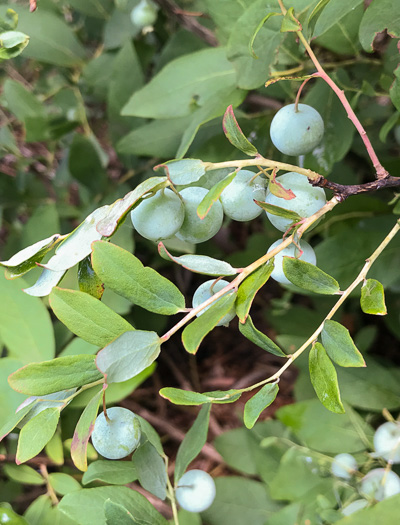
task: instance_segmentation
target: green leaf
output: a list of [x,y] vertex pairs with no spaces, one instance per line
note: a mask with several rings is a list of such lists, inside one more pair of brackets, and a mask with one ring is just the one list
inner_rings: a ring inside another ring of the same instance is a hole
[[259,56],[255,53],[254,48],[254,42],[259,32],[267,21],[272,17],[275,16],[282,16],[282,13],[274,12],[269,12],[259,23],[252,36],[249,42],[249,51],[253,58],[258,59],[259,59]]
[[254,156],[258,154],[257,149],[249,141],[245,136],[242,131],[238,123],[234,114],[232,106],[229,106],[226,111],[223,118],[223,128],[225,135],[231,144],[238,149],[243,152],[250,156]]
[[49,473],[48,482],[53,489],[58,494],[62,496],[74,491],[81,490],[82,487],[78,481],[70,475],[60,472]]
[[103,164],[99,148],[92,136],[86,136],[76,132],[73,137],[72,142],[70,146],[68,158],[68,168],[73,178],[94,192],[104,191],[107,183],[107,176],[105,168]]
[[24,289],[24,292],[29,295],[35,297],[44,297],[50,294],[54,287],[56,287],[66,273],[67,272],[63,270],[59,271],[53,271],[45,268],[40,275],[36,282],[30,287]]
[[336,371],[323,346],[319,343],[314,343],[309,354],[309,367],[311,382],[318,397],[322,404],[329,410],[335,413],[344,413],[345,411],[341,400]]
[[8,356],[20,360],[23,364],[53,358],[55,351],[55,343],[52,325],[49,313],[40,299],[24,294],[21,289],[27,284],[23,281],[8,281],[0,274],[0,338],[8,349]]
[[220,404],[233,402],[240,398],[241,392],[233,389],[226,391],[218,391],[201,393],[189,391],[171,387],[165,387],[160,390],[159,394],[166,399],[175,404],[179,405],[194,406],[211,403],[216,403]]
[[295,195],[291,189],[286,189],[281,183],[277,181],[275,177],[269,180],[268,189],[269,193],[271,193],[276,196],[283,199],[288,200],[295,198]]
[[107,383],[120,382],[133,378],[147,367],[159,356],[161,341],[159,337],[155,332],[137,330],[135,331],[126,332],[113,341],[98,353],[96,359],[97,368],[106,376]]
[[61,434],[61,430],[59,427],[56,432],[51,439],[45,446],[45,453],[54,464],[60,466],[64,464],[64,452],[62,439]]
[[312,35],[315,27],[315,25],[322,11],[325,7],[330,1],[331,0],[319,0],[319,1],[315,6],[309,15],[307,25],[310,36]]
[[[22,366],[21,362],[12,358],[6,357],[0,358],[0,427],[3,426],[3,423],[14,418],[15,412],[21,404],[26,398],[25,396],[13,390],[8,383],[8,376],[14,372]],[[0,439],[2,435],[0,432]]]
[[236,302],[236,312],[241,323],[244,323],[248,317],[251,306],[256,295],[259,290],[268,280],[273,270],[274,266],[273,260],[270,261],[258,268],[245,279],[239,287]]
[[337,294],[340,290],[338,282],[332,277],[314,265],[302,260],[290,257],[283,257],[283,263],[282,265],[284,273],[288,280],[299,287],[315,293],[328,295]]
[[331,320],[326,320],[321,335],[323,345],[331,359],[340,366],[347,367],[366,367],[365,362],[362,355],[356,347],[347,329],[339,323]]
[[27,118],[45,118],[45,114],[43,106],[35,95],[20,83],[14,80],[8,79],[5,82],[3,87],[4,93],[3,93],[9,109],[20,121],[25,122]]
[[158,246],[158,250],[161,257],[167,260],[170,260],[178,264],[189,271],[197,273],[216,277],[223,276],[235,275],[238,273],[237,269],[233,268],[229,263],[212,258],[208,256],[198,255],[172,256],[161,241]]
[[400,501],[400,495],[396,494],[367,508],[360,510],[349,516],[344,517],[338,521],[335,522],[336,525],[358,525],[387,523],[388,525],[394,519],[397,514]]
[[151,268],[143,266],[137,257],[117,246],[104,241],[100,241],[93,244],[92,264],[95,271],[108,288],[137,305],[152,312],[167,315],[172,315],[181,311],[185,308],[185,299],[179,290],[174,284]]
[[384,291],[383,285],[378,281],[374,279],[367,279],[363,284],[361,291],[361,298],[360,302],[362,311],[365,313],[376,315],[387,315],[387,310],[385,302]]
[[180,117],[190,114],[197,107],[203,107],[212,102],[214,94],[218,91],[220,98],[222,90],[229,94],[236,86],[235,71],[226,57],[226,49],[221,47],[202,50],[188,54],[171,61],[142,88],[134,94],[122,110],[122,115],[161,119]]
[[95,356],[85,355],[67,356],[58,358],[40,363],[34,363],[27,365],[10,375],[9,382],[12,388],[27,395],[36,395],[40,396],[84,385],[99,380],[103,377],[95,365]]
[[36,416],[26,423],[20,432],[16,456],[16,462],[18,465],[38,455],[52,437],[56,430],[60,414],[60,409],[55,407],[45,409]]
[[103,388],[101,386],[92,398],[81,415],[75,429],[71,445],[71,457],[75,465],[80,471],[87,471],[87,450],[88,442],[93,430],[103,392]]
[[260,415],[263,410],[273,403],[278,393],[279,388],[277,383],[264,385],[245,405],[244,412],[244,422],[245,426],[249,429],[253,428]]
[[80,291],[91,295],[97,299],[101,299],[104,291],[104,286],[101,280],[94,271],[92,267],[90,257],[87,257],[80,262],[78,268],[78,282]]
[[398,68],[394,71],[395,79],[389,90],[390,97],[393,104],[399,112],[400,110],[400,67],[396,67]]
[[118,525],[134,525],[138,523],[133,517],[131,513],[123,506],[112,501],[108,499],[104,504],[104,511],[107,525],[114,525],[118,523]]
[[186,326],[182,333],[182,341],[185,348],[189,353],[195,354],[205,336],[227,315],[234,305],[236,298],[236,293],[232,292],[227,295],[223,296],[213,304],[196,319]]
[[101,19],[108,19],[112,8],[113,4],[111,0],[86,0],[83,3],[79,0],[68,0],[69,4],[75,9],[80,12],[88,16]]
[[86,485],[95,481],[99,481],[113,485],[125,485],[134,481],[137,479],[137,473],[135,468],[131,461],[119,461],[99,460],[89,464],[87,471],[84,472],[82,479],[82,483]]
[[132,461],[137,473],[139,481],[142,487],[150,492],[162,500],[165,500],[167,493],[167,475],[165,463],[163,459],[151,443],[147,441],[136,450],[132,458]]
[[59,510],[66,514],[69,518],[78,523],[82,522],[82,516],[85,517],[84,525],[107,525],[104,510],[104,502],[109,499],[114,503],[121,505],[127,509],[135,519],[137,523],[143,524],[160,525],[168,525],[167,521],[161,514],[156,511],[151,503],[143,496],[139,493],[127,487],[112,486],[83,489],[80,491],[66,495],[59,504]]
[[294,222],[298,222],[302,220],[302,217],[295,212],[286,209],[281,207],[269,204],[268,203],[255,200],[256,204],[269,213],[288,219]]
[[201,451],[207,440],[208,429],[211,406],[211,404],[206,404],[200,410],[195,421],[185,436],[185,437],[179,447],[176,458],[174,476],[175,485],[177,484],[189,465],[197,456]]
[[290,7],[285,14],[283,19],[282,22],[280,31],[283,33],[286,32],[294,32],[301,31],[302,27],[299,21],[295,18],[294,13],[294,8]]
[[136,415],[139,420],[142,432],[146,436],[147,440],[151,443],[160,455],[163,456],[164,452],[160,437],[156,431],[149,422],[140,416]]
[[235,171],[220,181],[211,188],[200,203],[197,209],[198,216],[202,219],[206,216],[214,203],[218,201],[220,196],[223,191],[233,180],[237,176],[237,171]]
[[287,357],[287,355],[268,337],[257,329],[256,329],[250,316],[248,315],[244,323],[239,322],[239,329],[242,334],[245,337],[262,349],[274,355],[281,357]]
[[86,341],[100,347],[105,346],[125,332],[134,330],[134,328],[124,319],[104,304],[90,295],[83,292],[58,288],[54,288],[49,298],[50,305],[57,317],[74,333]]
[[205,173],[205,164],[200,159],[184,159],[180,160],[171,160],[164,164],[161,164],[154,167],[154,171],[164,171],[169,180],[175,185],[186,185],[199,180]]
[[398,6],[396,0],[374,0],[367,8],[363,16],[359,29],[359,36],[361,44],[365,51],[373,52],[373,41],[377,34],[385,30],[386,29],[389,35],[393,38],[400,38],[400,21],[398,16]]
[[5,474],[11,479],[19,483],[24,484],[36,485],[40,486],[46,483],[45,479],[35,470],[31,467],[27,465],[23,465],[5,464],[3,467]]
[[32,404],[25,406],[16,412],[9,418],[5,422],[0,429],[0,442],[20,423],[32,408],[33,404],[37,405],[36,404],[38,403],[34,401]]

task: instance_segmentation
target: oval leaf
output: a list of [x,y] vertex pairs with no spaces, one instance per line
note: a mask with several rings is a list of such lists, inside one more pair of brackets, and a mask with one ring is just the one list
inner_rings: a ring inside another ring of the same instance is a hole
[[262,349],[274,355],[281,357],[287,357],[287,355],[268,337],[256,328],[255,327],[250,316],[249,315],[246,319],[245,323],[239,323],[239,331],[249,340]]
[[272,404],[278,394],[279,388],[277,383],[264,385],[259,392],[258,392],[246,403],[244,411],[244,423],[247,428],[251,429],[254,425],[258,419],[262,411],[270,405]]
[[221,404],[235,402],[241,395],[241,391],[232,389],[227,391],[218,391],[199,393],[171,387],[165,387],[160,390],[160,395],[171,402],[178,405],[195,406],[210,403],[214,403]]
[[133,465],[136,470],[141,486],[162,500],[165,500],[167,493],[167,475],[165,463],[163,459],[151,443],[147,441],[136,450],[132,458]]
[[238,123],[234,114],[231,104],[227,109],[224,115],[223,120],[223,129],[226,136],[230,143],[235,147],[246,154],[250,156],[254,156],[258,155],[258,152],[254,145],[250,143],[243,133]]
[[341,400],[336,371],[323,346],[319,343],[315,343],[310,351],[309,358],[309,364],[310,378],[315,391],[322,404],[329,410],[335,413],[344,413],[345,411]]
[[124,506],[114,502],[110,499],[107,499],[104,504],[104,512],[107,525],[114,525],[118,523],[120,525],[134,525],[138,523],[131,514]]
[[131,461],[119,461],[99,460],[94,462],[90,463],[82,478],[82,483],[86,485],[94,481],[101,481],[108,484],[115,485],[125,485],[134,481],[137,479],[137,473]]
[[175,185],[186,185],[199,180],[205,173],[205,166],[202,160],[196,159],[184,159],[180,160],[172,160],[166,163],[154,167],[154,171],[164,170],[170,181]]
[[387,310],[385,302],[384,289],[382,284],[378,281],[374,279],[367,279],[364,283],[361,289],[361,297],[360,301],[362,312],[375,315],[387,315]]
[[330,358],[339,365],[345,367],[365,367],[366,365],[362,355],[356,347],[347,329],[339,323],[331,320],[326,320],[321,335],[323,345]]
[[275,215],[288,219],[294,222],[300,222],[303,218],[295,212],[285,209],[281,207],[269,204],[268,203],[255,200],[254,202],[259,206],[269,213]]
[[245,322],[247,318],[253,301],[258,291],[268,280],[273,270],[274,266],[273,260],[270,260],[256,270],[245,279],[239,287],[236,303],[236,312],[241,323]]
[[315,293],[330,295],[337,294],[340,290],[338,282],[332,277],[314,265],[296,258],[288,257],[283,257],[283,271],[288,280],[299,287]]
[[215,184],[208,192],[200,203],[197,209],[197,213],[200,218],[204,219],[208,213],[214,203],[217,202],[220,196],[223,191],[233,180],[237,176],[237,171],[234,171],[222,180]]
[[38,455],[55,433],[60,415],[60,409],[55,407],[56,408],[47,408],[29,421],[22,429],[19,436],[16,458],[16,463],[20,464]]

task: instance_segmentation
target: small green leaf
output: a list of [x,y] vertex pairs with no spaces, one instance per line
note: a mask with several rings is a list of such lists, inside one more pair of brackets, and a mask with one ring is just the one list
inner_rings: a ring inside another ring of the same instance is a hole
[[165,387],[160,390],[160,395],[171,402],[178,405],[195,406],[210,403],[224,404],[233,402],[240,398],[241,392],[233,389],[226,391],[218,391],[199,393],[171,387]]
[[97,299],[101,299],[104,291],[104,285],[93,269],[91,263],[90,255],[79,262],[78,271],[78,282],[80,291],[84,292],[91,295]]
[[227,315],[234,305],[236,298],[236,293],[232,292],[227,295],[223,296],[213,304],[196,319],[185,328],[182,333],[182,341],[185,348],[189,353],[195,354],[205,336]]
[[42,485],[46,483],[45,479],[35,470],[31,467],[27,465],[23,465],[5,464],[3,467],[4,472],[9,478],[22,484],[38,485]]
[[271,214],[279,216],[290,220],[294,222],[300,222],[303,218],[295,212],[285,209],[281,207],[269,204],[268,203],[255,200],[254,202],[266,211]]
[[258,155],[258,151],[248,140],[243,133],[238,123],[234,114],[232,106],[229,106],[226,111],[223,118],[223,130],[227,138],[232,145],[241,151],[250,156],[254,156]]
[[71,457],[75,465],[80,471],[87,471],[87,450],[88,442],[93,430],[103,392],[103,388],[99,388],[99,389],[90,401],[81,415],[75,429],[71,445]]
[[100,241],[93,244],[92,262],[94,270],[107,287],[139,306],[152,312],[167,315],[172,315],[181,311],[185,308],[185,299],[177,287],[170,281],[151,268],[143,266],[137,257],[120,247],[104,241]]
[[385,302],[384,289],[382,284],[378,281],[374,279],[367,279],[364,283],[361,289],[361,297],[360,301],[362,312],[375,315],[387,315],[387,310]]
[[270,260],[256,270],[245,279],[239,287],[236,303],[236,312],[241,323],[245,322],[249,314],[250,309],[255,296],[259,290],[268,280],[273,270],[274,266],[273,260]]
[[70,475],[60,472],[49,473],[48,480],[49,485],[54,489],[54,491],[58,494],[62,496],[74,491],[81,490],[82,487],[78,481]]
[[249,314],[246,319],[245,323],[239,322],[239,331],[249,340],[262,349],[274,355],[281,357],[287,357],[287,355],[268,337],[257,329],[255,327]]
[[86,341],[99,347],[103,347],[125,332],[134,330],[134,328],[124,319],[104,304],[90,295],[80,291],[70,290],[59,288],[54,288],[49,298],[50,305],[58,319],[70,329],[74,333]]
[[117,524],[120,525],[134,525],[139,523],[132,515],[124,506],[107,499],[104,504],[104,512],[106,520],[106,525],[113,525]]
[[59,408],[47,408],[41,412],[25,424],[20,433],[17,447],[16,462],[18,465],[38,455],[55,433],[60,415],[60,412]]
[[254,425],[263,410],[273,403],[278,393],[279,388],[277,383],[264,385],[245,405],[244,414],[244,423],[247,428],[251,429]]
[[158,250],[161,257],[167,260],[170,260],[178,264],[188,270],[197,273],[216,277],[223,276],[235,275],[239,272],[227,262],[212,258],[208,256],[198,255],[190,255],[174,256],[167,250],[161,241],[158,246]]
[[330,295],[337,294],[340,290],[338,282],[332,277],[314,265],[296,258],[288,257],[283,257],[283,263],[282,265],[284,273],[288,280],[299,287],[315,293]]
[[84,472],[82,479],[82,483],[86,485],[95,481],[100,481],[108,484],[117,485],[125,485],[134,481],[137,479],[137,474],[134,466],[131,461],[119,461],[99,460],[89,464],[87,471]]
[[150,492],[162,500],[165,500],[167,493],[167,475],[165,462],[152,444],[148,440],[136,450],[132,458],[132,461],[137,473],[139,481],[142,487]]
[[51,439],[46,445],[45,450],[46,455],[50,458],[55,465],[60,465],[60,466],[64,464],[64,451],[60,428],[58,428],[56,432]]
[[323,345],[331,359],[340,366],[347,367],[365,367],[366,365],[362,355],[356,347],[347,329],[339,323],[331,320],[326,320],[321,335]]
[[322,404],[329,410],[335,413],[344,413],[345,411],[341,400],[336,371],[323,346],[319,343],[315,343],[310,351],[309,358],[309,364],[310,378],[315,391]]
[[37,401],[33,401],[33,402],[24,407],[19,409],[15,414],[4,423],[0,429],[0,442],[20,423],[32,408],[34,404],[37,404]]
[[200,203],[197,209],[197,214],[202,220],[206,216],[214,203],[218,201],[220,196],[223,191],[233,180],[237,176],[237,171],[234,171],[222,180],[215,184],[208,192]]
[[207,404],[202,407],[195,421],[182,442],[179,447],[176,458],[174,476],[175,485],[185,472],[188,466],[196,457],[201,451],[207,440],[211,404]]
[[285,14],[282,22],[280,31],[283,32],[295,32],[300,31],[302,30],[302,26],[299,21],[295,18],[294,13],[294,8],[290,7]]
[[161,341],[158,335],[154,332],[137,330],[124,333],[104,348],[97,354],[96,361],[97,368],[106,376],[107,383],[120,382],[133,378],[154,362],[160,352]]
[[313,30],[314,32],[315,25],[321,13],[324,8],[330,1],[331,0],[320,0],[314,8],[309,16],[307,25],[310,36],[312,36]]
[[141,428],[142,433],[147,439],[154,447],[161,456],[163,456],[164,452],[160,437],[156,431],[149,422],[140,416],[136,415],[139,420]]
[[199,180],[205,173],[205,166],[202,160],[196,159],[184,159],[180,160],[171,160],[164,164],[161,164],[154,167],[154,171],[159,171],[164,170],[170,181],[175,185],[186,185]]
[[79,387],[86,384],[99,380],[103,377],[95,365],[95,356],[85,355],[67,356],[58,358],[40,363],[32,363],[21,368],[9,376],[8,380],[11,387],[15,390],[28,395],[45,395],[75,387]]

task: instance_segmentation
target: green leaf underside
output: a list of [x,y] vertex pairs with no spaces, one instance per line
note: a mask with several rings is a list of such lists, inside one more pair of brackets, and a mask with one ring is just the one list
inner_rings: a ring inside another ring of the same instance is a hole
[[173,315],[185,308],[185,299],[179,290],[174,284],[151,268],[143,266],[137,257],[122,248],[104,241],[100,241],[93,244],[92,263],[94,270],[108,288],[137,305],[152,312],[167,315]]
[[367,279],[364,283],[361,289],[361,297],[360,302],[361,308],[364,313],[375,315],[387,315],[387,310],[385,302],[384,289],[382,284],[378,281],[374,279]]
[[17,411],[13,416],[4,423],[0,429],[0,443],[4,438],[4,437],[8,435],[30,411],[39,401],[33,401],[33,402]]
[[251,429],[254,425],[258,419],[262,411],[272,404],[276,397],[278,393],[279,389],[278,384],[274,383],[275,384],[267,384],[263,386],[259,392],[258,392],[246,403],[244,411],[244,423],[247,428]]
[[94,481],[101,481],[108,484],[125,485],[134,481],[137,479],[137,474],[134,466],[131,461],[124,461],[122,462],[106,460],[99,460],[89,464],[88,468],[84,473],[82,479],[82,483],[86,485]]
[[25,424],[20,433],[18,443],[16,458],[16,463],[19,464],[24,462],[36,456],[45,446],[50,440],[55,433],[60,415],[60,409],[56,408],[48,408],[44,410]]
[[238,123],[234,114],[232,106],[229,106],[226,111],[223,118],[223,130],[227,138],[232,145],[241,151],[250,156],[254,156],[258,154],[257,149],[249,141],[245,136],[242,131]]
[[96,418],[103,391],[102,386],[99,389],[89,402],[80,417],[75,429],[71,445],[71,457],[75,465],[80,471],[87,471],[87,449],[89,438],[93,431]]
[[283,263],[282,265],[284,273],[288,280],[299,287],[315,293],[330,295],[338,293],[340,289],[338,282],[332,277],[314,265],[302,260],[285,256],[287,257],[283,257]]
[[211,405],[207,404],[202,407],[194,423],[186,434],[184,439],[180,445],[177,453],[175,465],[174,477],[175,485],[179,481],[189,465],[201,451],[206,442],[207,438]]
[[258,268],[243,281],[238,290],[236,305],[236,312],[241,323],[245,322],[249,314],[250,309],[255,296],[260,289],[268,280],[273,270],[274,266],[273,260],[270,261]]
[[211,188],[200,203],[197,209],[197,214],[202,220],[206,216],[214,203],[218,201],[220,196],[223,191],[233,180],[237,176],[237,171],[230,174],[221,181],[220,181]]
[[196,319],[185,328],[182,333],[182,342],[187,352],[195,354],[204,338],[232,308],[236,299],[236,293],[232,292],[220,298]]
[[223,276],[235,275],[238,273],[237,269],[233,268],[229,263],[212,258],[208,256],[198,255],[190,255],[174,256],[167,250],[161,241],[158,246],[158,250],[161,257],[167,260],[170,260],[178,264],[188,270],[192,272],[218,277]]
[[266,211],[271,214],[279,216],[285,218],[294,222],[300,222],[302,219],[302,217],[293,211],[287,210],[278,206],[273,205],[263,202],[255,200],[254,202]]
[[174,185],[186,185],[199,180],[205,173],[205,167],[203,161],[196,159],[191,159],[188,158],[180,160],[172,160],[164,164],[159,165],[154,168],[155,171],[164,170],[167,176]]
[[54,288],[49,298],[50,305],[58,319],[62,322],[74,333],[86,341],[99,347],[105,346],[125,332],[135,330],[127,321],[117,314],[110,308],[90,295],[80,291],[70,290],[59,288]]
[[249,314],[246,319],[245,323],[239,322],[239,330],[242,334],[245,337],[260,348],[270,353],[279,357],[287,357],[287,355],[268,337],[260,331],[255,327],[252,320]]
[[336,370],[324,348],[320,343],[315,343],[310,351],[309,358],[309,369],[311,382],[318,397],[322,404],[329,410],[335,413],[344,413],[345,411],[341,400]]
[[326,320],[321,334],[322,344],[331,359],[340,366],[347,367],[362,367],[366,366],[362,355],[356,347],[347,329],[338,322],[330,320]]
[[56,358],[50,361],[29,364],[18,370],[9,376],[9,383],[12,388],[17,391],[27,395],[44,395],[84,385],[99,380],[103,377],[95,365],[95,356],[85,355],[80,355],[76,356],[68,356]]
[[142,434],[144,434],[149,442],[150,442],[161,456],[163,456],[164,452],[160,437],[156,430],[152,426],[148,421],[141,417],[142,416],[137,415],[140,423]]
[[111,500],[107,499],[104,504],[104,512],[106,520],[106,525],[116,525],[114,524],[123,525],[134,525],[138,523],[133,517],[131,513],[122,505],[115,503]]
[[46,483],[45,479],[41,475],[41,474],[28,465],[22,465],[18,466],[13,464],[5,464],[3,468],[5,474],[13,480],[25,484],[38,485],[42,485]]
[[132,461],[137,473],[139,481],[142,487],[150,492],[162,500],[165,500],[167,493],[167,479],[166,466],[163,459],[152,444],[148,440],[136,450],[132,458]]
[[161,341],[157,333],[146,331],[137,330],[135,331],[126,332],[113,341],[98,353],[96,359],[97,368],[106,376],[107,383],[122,382],[134,377],[154,362],[160,352]]
[[215,403],[220,404],[233,402],[240,398],[241,392],[233,389],[226,391],[217,391],[201,393],[170,387],[165,387],[160,390],[159,394],[164,398],[177,405],[195,406],[210,403]]

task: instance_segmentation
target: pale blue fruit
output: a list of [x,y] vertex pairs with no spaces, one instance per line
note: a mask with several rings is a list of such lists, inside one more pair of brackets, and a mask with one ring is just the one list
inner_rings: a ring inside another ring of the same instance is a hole
[[151,26],[156,22],[157,18],[157,5],[150,0],[141,0],[132,10],[130,15],[132,23],[137,27],[141,28]]
[[240,170],[234,179],[223,191],[220,198],[225,214],[232,219],[238,221],[248,221],[254,219],[262,213],[262,208],[255,204],[254,200],[264,201],[266,195],[265,180],[258,176],[254,180],[250,180],[256,176],[254,172],[247,170]]
[[379,426],[374,435],[374,447],[378,456],[392,463],[400,463],[400,424],[393,422],[387,422]]
[[202,512],[210,507],[215,498],[216,492],[216,488],[214,480],[209,474],[201,470],[195,469],[186,472],[181,478],[178,483],[175,492],[176,498],[181,508],[189,512],[193,512],[195,513]]
[[[271,274],[272,278],[281,284],[292,285],[292,284],[286,277],[283,271],[283,256],[295,257],[298,255],[299,251],[297,247],[292,243],[287,247],[280,251],[274,258],[274,268]],[[312,247],[305,241],[301,240],[299,244],[303,252],[300,258],[298,259],[316,265],[316,258],[315,253]],[[268,252],[279,246],[282,242],[281,238],[275,242],[269,247]]]
[[312,151],[320,142],[324,133],[324,124],[321,116],[313,107],[303,104],[298,104],[298,112],[295,111],[295,104],[291,104],[281,108],[276,114],[271,122],[270,131],[271,140],[277,149],[284,154],[294,156],[299,155],[303,155]]
[[334,476],[339,478],[346,479],[351,479],[353,473],[357,470],[358,466],[356,459],[350,454],[346,453],[342,453],[334,456],[331,466],[331,471]]
[[[286,189],[290,189],[295,195],[294,199],[287,200],[277,196],[268,191],[265,201],[269,204],[283,208],[295,212],[302,217],[309,217],[321,209],[326,203],[326,197],[325,192],[322,188],[312,186],[308,181],[308,177],[295,172],[288,172],[275,179]],[[266,212],[268,218],[273,225],[280,231],[286,231],[292,222],[291,220]]]
[[182,201],[178,195],[168,188],[158,191],[153,197],[143,200],[131,213],[131,219],[134,227],[144,238],[157,242],[172,237],[181,227],[183,223],[185,214],[185,209]]
[[123,458],[127,456],[136,449],[139,444],[141,435],[140,422],[136,415],[129,410],[121,407],[114,407],[107,409],[108,421],[103,412],[97,417],[91,437],[93,445],[97,452],[105,458],[114,460]]
[[197,213],[197,207],[209,191],[200,187],[187,187],[179,192],[183,199],[185,210],[185,217],[182,226],[175,236],[180,239],[194,244],[204,242],[212,238],[218,232],[222,225],[223,219],[223,211],[222,204],[218,201],[214,204],[204,219],[200,219]]
[[[203,283],[203,284],[198,287],[193,296],[192,304],[193,308],[197,307],[222,289],[230,283],[222,279],[216,282],[212,279]],[[228,326],[229,322],[236,316],[235,307],[232,308],[219,322],[216,326]],[[204,313],[211,305],[203,309],[197,316],[198,317]],[[233,293],[230,291],[226,293]]]
[[394,495],[400,493],[400,479],[398,475],[391,470],[387,471],[383,468],[378,468],[370,471],[361,481],[360,493],[365,496],[376,500],[381,501]]

